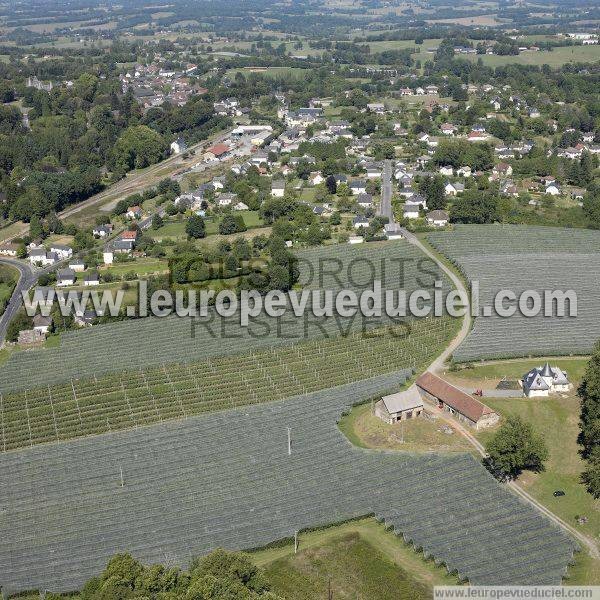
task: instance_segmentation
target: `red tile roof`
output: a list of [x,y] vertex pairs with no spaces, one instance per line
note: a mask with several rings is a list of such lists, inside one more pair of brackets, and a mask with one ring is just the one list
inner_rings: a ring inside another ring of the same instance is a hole
[[210,148],[209,148],[207,152],[212,153],[215,157],[220,156],[225,153],[229,151],[229,147],[227,145],[223,144],[218,144],[214,146]]
[[417,386],[432,395],[441,400],[446,404],[472,421],[476,422],[485,415],[494,413],[494,411],[471,396],[463,392],[459,389],[429,372],[424,372],[416,381]]

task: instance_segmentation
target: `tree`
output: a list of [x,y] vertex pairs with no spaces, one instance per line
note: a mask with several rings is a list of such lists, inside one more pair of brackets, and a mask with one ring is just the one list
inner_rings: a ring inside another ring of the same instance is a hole
[[206,231],[204,219],[198,215],[191,215],[186,224],[185,231],[189,238],[200,239],[206,237]]
[[333,175],[329,175],[326,179],[325,183],[329,193],[330,195],[336,194],[337,188],[337,183],[335,178]]
[[219,225],[219,233],[222,235],[226,235],[246,231],[245,223],[241,215],[226,214],[221,221]]
[[480,224],[491,223],[497,220],[498,216],[497,212],[498,196],[493,192],[489,190],[483,190],[474,189],[465,191],[462,195],[455,198],[450,210],[450,220],[454,223],[463,223]]
[[30,329],[33,323],[31,318],[27,316],[26,312],[22,308],[10,322],[7,327],[6,340],[13,342],[17,341],[19,332],[22,330]]
[[161,215],[157,213],[153,216],[152,221],[152,229],[156,230],[160,229],[163,225],[164,221]]
[[508,416],[506,421],[490,441],[486,447],[492,467],[507,477],[515,478],[525,469],[540,473],[544,468],[543,462],[548,459],[548,451],[543,438],[535,434],[530,424],[525,422],[518,416]]
[[442,177],[437,175],[433,178],[428,176],[424,178],[419,187],[419,191],[424,195],[427,201],[427,205],[430,210],[444,209],[446,205],[445,183]]
[[136,125],[126,129],[117,140],[113,148],[112,159],[113,166],[115,170],[125,172],[135,168],[137,169],[146,167],[159,161],[166,156],[168,148],[168,144],[160,134],[145,125]]
[[582,474],[581,479],[586,486],[587,491],[596,499],[600,498],[600,457],[598,457],[588,461],[588,465]]

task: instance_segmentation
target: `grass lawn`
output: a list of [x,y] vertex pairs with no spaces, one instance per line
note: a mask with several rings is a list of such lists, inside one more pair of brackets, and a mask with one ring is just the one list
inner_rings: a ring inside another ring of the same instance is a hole
[[17,221],[6,226],[0,229],[0,243],[18,236],[25,226],[26,227],[28,226],[21,221]]
[[[600,501],[594,499],[580,482],[580,475],[584,466],[579,454],[580,448],[577,443],[579,412],[579,399],[573,395],[533,399],[523,398],[485,399],[485,403],[504,416],[515,414],[532,424],[536,432],[543,435],[550,453],[545,472],[537,474],[526,471],[519,478],[520,484],[538,500],[568,523],[589,536],[597,539],[600,535]],[[480,431],[475,434],[485,444],[493,435],[494,431]],[[575,518],[579,516],[584,516],[588,519],[587,523],[579,524]],[[565,490],[565,496],[553,497],[554,490]]]
[[409,545],[371,517],[324,529],[299,533],[299,553],[294,555],[293,544],[258,551],[251,554],[255,563],[266,570],[274,591],[294,600],[326,598],[329,578],[335,598],[381,600],[405,598],[430,598],[434,585],[458,585],[456,577],[449,575],[444,567],[437,567],[432,560],[426,560]]
[[[187,237],[185,230],[187,219],[167,222],[157,230],[151,230],[151,235],[157,239],[162,239],[166,238],[175,239],[186,239]],[[236,211],[232,214],[242,216],[248,230],[260,228],[264,226],[263,222],[258,211],[246,210],[248,211]],[[207,236],[219,235],[219,225],[222,217],[205,218],[206,232]],[[251,235],[252,237],[259,233],[257,232]],[[232,234],[234,237],[241,234]]]
[[114,263],[113,265],[101,267],[98,271],[102,272],[108,272],[116,276],[122,276],[129,272],[133,272],[140,276],[144,276],[152,274],[163,273],[168,271],[168,265],[167,260],[151,258],[141,258],[131,261],[120,263]]
[[482,364],[477,364],[470,368],[462,369],[458,371],[445,373],[449,379],[458,382],[466,382],[470,385],[484,382],[486,387],[491,387],[504,378],[511,380],[519,379],[532,368],[542,365],[548,360],[552,366],[557,364],[568,373],[570,380],[576,383],[581,379],[589,358],[573,357],[561,358],[551,357],[543,358],[533,359],[520,359]]
[[441,452],[468,452],[475,451],[469,442],[459,433],[446,433],[442,427],[447,427],[446,423],[439,420],[432,420],[422,417],[391,425],[384,422],[372,413],[371,404],[363,404],[355,408],[340,420],[339,427],[352,443],[360,447],[397,450],[401,451],[422,452],[432,451]]
[[545,64],[555,67],[561,66],[567,63],[588,62],[595,62],[600,60],[600,46],[596,45],[583,46],[559,47],[550,52],[543,51],[535,52],[523,52],[516,56],[478,55],[465,55],[466,60],[477,61],[480,57],[485,65],[493,67],[511,64],[534,65],[539,66]]

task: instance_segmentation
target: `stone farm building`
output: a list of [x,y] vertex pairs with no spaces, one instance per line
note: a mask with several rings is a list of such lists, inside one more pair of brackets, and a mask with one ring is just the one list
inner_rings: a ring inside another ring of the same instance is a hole
[[375,415],[384,421],[390,424],[420,416],[424,410],[422,398],[416,386],[412,385],[408,390],[385,396],[375,404]]
[[460,421],[466,423],[475,429],[479,429],[495,425],[499,420],[499,415],[481,402],[449,383],[429,372],[425,372],[416,380],[416,384],[420,390],[424,398],[435,404],[441,409],[451,413]]

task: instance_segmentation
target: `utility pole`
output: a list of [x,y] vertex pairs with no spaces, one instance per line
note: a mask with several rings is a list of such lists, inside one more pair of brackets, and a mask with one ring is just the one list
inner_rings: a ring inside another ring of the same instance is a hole
[[294,553],[297,554],[298,546],[298,533],[297,529],[294,533]]
[[121,487],[124,487],[124,483],[123,472],[122,466],[120,464],[120,475]]
[[291,431],[290,427],[287,427],[288,445],[288,455],[291,455],[292,451],[291,440]]

